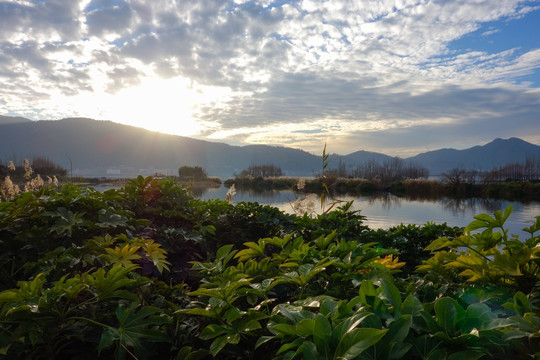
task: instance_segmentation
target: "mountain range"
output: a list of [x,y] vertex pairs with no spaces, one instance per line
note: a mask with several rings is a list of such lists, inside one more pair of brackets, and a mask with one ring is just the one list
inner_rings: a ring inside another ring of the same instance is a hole
[[[19,164],[23,158],[45,157],[64,167],[75,176],[94,177],[132,177],[139,174],[150,175],[156,173],[175,174],[180,166],[201,166],[212,176],[227,178],[252,165],[269,164],[279,166],[287,176],[313,176],[321,172],[323,158],[302,150],[277,146],[259,145],[235,146],[156,132],[108,121],[79,118],[34,121],[19,117],[0,116],[0,162],[7,163],[10,159]],[[517,138],[497,139],[487,144],[463,150],[443,149],[422,153],[404,160],[427,168],[432,176],[457,167],[467,169],[486,170],[512,162],[523,162],[527,156],[540,157],[540,147]],[[329,168],[336,168],[340,162],[350,169],[372,160],[381,163],[395,157],[375,152],[359,151],[346,155],[333,155],[329,157],[330,163]]]

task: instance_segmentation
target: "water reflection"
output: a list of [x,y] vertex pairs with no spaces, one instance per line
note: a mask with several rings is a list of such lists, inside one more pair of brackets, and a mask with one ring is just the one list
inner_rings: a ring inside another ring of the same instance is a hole
[[[511,202],[503,200],[475,198],[465,199],[435,198],[412,198],[400,197],[387,193],[368,196],[339,196],[340,200],[353,201],[353,210],[359,210],[362,215],[366,217],[365,223],[372,228],[387,228],[398,225],[401,223],[422,225],[429,221],[436,223],[446,223],[451,226],[465,226],[474,220],[474,216],[483,213],[493,214],[496,210],[502,210],[511,204],[515,207],[513,212],[506,224],[511,233],[523,235],[522,228],[530,226],[535,217],[540,215],[540,202],[527,203]],[[270,191],[260,192],[239,190],[234,198],[234,202],[247,201],[256,202],[274,206],[283,211],[291,213],[292,209],[291,203],[296,199],[293,191]],[[225,198],[226,188],[211,189],[200,198],[206,199]],[[325,208],[329,207],[331,199],[327,199]],[[319,207],[319,214],[323,210]]]
[[[496,210],[502,210],[512,204],[515,209],[505,224],[510,232],[522,236],[526,235],[522,229],[531,225],[536,217],[540,215],[540,202],[519,203],[502,200],[476,198],[462,199],[440,198],[412,198],[400,197],[387,193],[369,196],[339,196],[340,200],[353,201],[353,210],[359,210],[361,214],[366,217],[365,223],[372,228],[387,228],[398,225],[401,223],[421,225],[427,222],[446,223],[451,226],[457,226],[464,227],[474,220],[474,216],[483,213],[493,214]],[[285,212],[291,213],[293,209],[291,205],[296,199],[295,194],[291,191],[248,191],[238,190],[234,202],[257,202],[261,204],[274,206]],[[192,188],[194,196],[203,199],[225,199],[227,188],[222,186],[214,188]],[[332,199],[327,199],[324,208],[328,208]],[[323,211],[320,207],[316,207],[319,213]]]
[[454,215],[462,215],[470,212],[475,213],[479,213],[484,212],[493,213],[498,210],[503,208],[503,200],[491,199],[476,198],[460,199],[445,198],[438,200],[444,208],[449,211]]

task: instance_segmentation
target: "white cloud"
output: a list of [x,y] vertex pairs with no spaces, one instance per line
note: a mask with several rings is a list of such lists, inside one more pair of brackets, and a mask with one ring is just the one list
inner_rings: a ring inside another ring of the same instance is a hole
[[[520,77],[532,74],[540,68],[540,49],[521,49],[518,43],[500,51],[490,53],[473,49],[451,49],[448,44],[489,24],[478,36],[486,36],[502,30],[495,21],[517,21],[540,8],[531,2],[500,0],[495,7],[491,0],[434,2],[428,0],[368,1],[333,0],[271,1],[237,0],[233,1],[101,0],[52,0],[44,2],[0,1],[0,82],[7,84],[0,91],[1,111],[40,118],[76,115],[89,116],[96,113],[82,113],[81,109],[102,108],[97,114],[120,116],[122,109],[107,101],[108,110],[98,103],[114,94],[149,93],[141,89],[153,81],[182,84],[182,93],[220,89],[211,96],[189,96],[189,105],[182,107],[182,114],[208,127],[204,134],[258,143],[265,141],[306,144],[300,130],[307,128],[314,144],[325,136],[333,137],[364,132],[393,134],[399,129],[411,136],[407,129],[455,125],[457,130],[466,119],[490,117],[510,118],[518,103],[531,114],[538,113],[538,93],[530,90],[530,83],[520,82]],[[170,99],[164,89],[153,87],[156,97]],[[277,129],[289,129],[286,137],[275,136]],[[160,104],[172,112],[179,109]],[[66,108],[87,103],[83,108]],[[334,127],[324,127],[329,121]]]

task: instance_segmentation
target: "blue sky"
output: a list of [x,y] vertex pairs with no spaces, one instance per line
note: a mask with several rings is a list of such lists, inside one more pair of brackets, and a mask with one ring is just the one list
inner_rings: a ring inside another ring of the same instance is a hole
[[498,138],[518,137],[540,145],[540,1],[495,0],[393,0],[362,1],[342,0],[230,0],[151,0],[48,0],[42,1],[0,0],[0,111],[0,115],[21,116],[36,120],[53,120],[77,116],[119,122],[158,131],[238,145],[263,144],[290,146],[319,154],[326,142],[329,151],[344,154],[364,149],[403,157],[443,147],[466,148]]

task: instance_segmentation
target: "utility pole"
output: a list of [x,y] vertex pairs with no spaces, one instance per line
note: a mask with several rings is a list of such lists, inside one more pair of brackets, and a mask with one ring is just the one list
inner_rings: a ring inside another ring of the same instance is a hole
[[70,182],[73,183],[72,167],[72,161],[68,154],[66,153],[67,158],[69,159],[70,165],[70,180],[71,178]]

